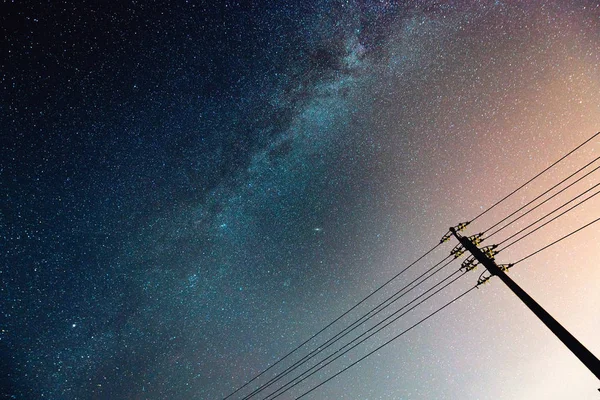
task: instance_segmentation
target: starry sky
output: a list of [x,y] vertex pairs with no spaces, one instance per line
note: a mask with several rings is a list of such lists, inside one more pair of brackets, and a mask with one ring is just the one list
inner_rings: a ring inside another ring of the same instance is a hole
[[[600,3],[596,1],[224,1],[30,2],[16,1],[0,5],[1,52],[0,67],[0,369],[0,399],[221,399],[344,312],[439,242],[449,227],[472,218],[600,130]],[[598,380],[495,278],[305,398],[312,399],[597,399]],[[595,225],[512,268],[510,275],[595,354],[600,356],[600,227]],[[293,399],[475,284],[481,269],[468,274],[360,347],[278,398]],[[599,137],[468,227],[467,235],[482,231],[600,154]],[[498,255],[498,262],[514,262],[599,216],[600,195]],[[453,239],[420,262],[322,336],[323,341],[443,258],[457,242]],[[600,181],[598,171],[496,236],[497,243]],[[435,276],[438,281],[459,267],[456,262]]]

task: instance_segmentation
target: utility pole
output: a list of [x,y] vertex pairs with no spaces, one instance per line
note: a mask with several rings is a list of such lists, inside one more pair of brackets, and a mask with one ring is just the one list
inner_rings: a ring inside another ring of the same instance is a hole
[[[494,260],[494,250],[495,246],[488,246],[484,251],[476,246],[481,235],[476,235],[470,238],[460,235],[454,227],[449,230],[458,240],[464,249],[456,248],[452,251],[459,255],[466,250],[493,275],[498,276],[521,300],[572,352],[600,381],[600,360],[593,354],[555,319],[504,272],[505,268],[501,268]],[[473,260],[467,263],[467,268],[473,265]],[[465,224],[460,224],[458,228],[464,228]]]

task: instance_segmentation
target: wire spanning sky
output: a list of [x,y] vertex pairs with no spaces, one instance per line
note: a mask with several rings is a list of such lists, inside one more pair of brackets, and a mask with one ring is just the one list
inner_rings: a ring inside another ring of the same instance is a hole
[[[1,398],[98,399],[221,399],[288,352],[436,244],[449,227],[472,218],[600,129],[600,4],[596,1],[445,1],[151,2],[16,2],[1,5],[0,118],[0,336]],[[597,399],[598,381],[497,279],[492,281],[305,398],[315,399]],[[596,355],[600,355],[600,229],[595,225],[511,269],[511,276]],[[468,234],[478,233],[600,154],[600,143],[597,139],[469,227]],[[372,341],[281,398],[293,398],[474,284],[480,271],[471,273]],[[498,256],[499,262],[513,262],[599,216],[600,202],[595,198]],[[599,181],[594,174],[520,222],[522,227]],[[453,241],[402,277],[379,300],[447,255]],[[498,241],[517,231],[517,224],[498,235]]]

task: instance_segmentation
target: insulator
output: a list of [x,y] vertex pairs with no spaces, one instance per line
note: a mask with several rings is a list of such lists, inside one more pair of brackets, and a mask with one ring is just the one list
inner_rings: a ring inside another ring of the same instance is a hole
[[476,261],[474,257],[472,256],[471,256],[465,260],[461,265],[461,269],[465,269],[467,271],[471,271],[469,270],[473,269],[476,264]]
[[505,272],[506,272],[515,264],[502,264],[498,265],[501,270]]
[[462,245],[460,243],[458,244],[451,250],[450,254],[454,254],[459,251],[463,249]]
[[470,221],[466,221],[468,222],[459,223],[455,228],[456,231],[463,231],[470,223]]
[[473,257],[472,256],[468,258],[460,265],[463,267],[465,267],[471,265],[475,261]]
[[473,255],[468,258],[462,263],[461,268],[464,268],[466,272],[473,270],[477,268],[478,263]]
[[491,245],[489,246],[483,247],[480,249],[488,258],[493,259],[494,259],[495,255],[499,253],[494,249],[498,246],[496,245]]
[[457,258],[464,254],[465,250],[460,243],[451,250],[450,254],[455,256],[453,257],[456,258]]
[[486,284],[489,282],[490,278],[490,276],[486,277],[483,277],[478,280],[477,285]]
[[457,251],[458,252],[453,253],[455,259],[461,257],[465,252],[464,248]]
[[481,243],[483,239],[482,240],[483,233],[479,233],[468,237],[468,240],[472,242],[475,245],[477,245]]
[[452,232],[449,232],[447,233],[441,238],[440,243],[441,244],[450,240],[452,234],[450,233]]
[[[467,272],[478,269],[477,268],[478,264],[471,264],[464,266],[464,270]],[[460,268],[463,269],[463,267]]]

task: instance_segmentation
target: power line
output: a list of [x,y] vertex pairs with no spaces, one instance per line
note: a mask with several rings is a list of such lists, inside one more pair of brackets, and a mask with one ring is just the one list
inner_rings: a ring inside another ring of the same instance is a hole
[[432,248],[391,278],[369,294],[345,312],[328,324],[323,328],[282,357],[273,364],[265,369],[234,391],[222,399],[226,400],[244,388],[287,358],[320,334],[340,320],[367,300],[410,268],[437,248],[442,243],[439,243]]
[[[223,400],[226,400],[241,390],[273,368],[305,345],[320,334],[340,320],[390,283],[406,271],[437,248],[442,243],[439,243],[401,271],[369,294],[345,312],[309,338],[265,369],[234,391],[225,397]],[[546,168],[528,181],[482,212],[466,224],[474,221],[485,214],[546,172],[565,159],[600,134],[600,131],[594,135]],[[505,248],[513,244],[539,229],[560,216],[565,214],[563,213],[521,238],[507,246]],[[492,226],[494,227],[505,220],[505,219]],[[545,192],[546,194],[552,188]],[[572,209],[567,210],[565,213]]]
[[[248,399],[271,385],[299,367],[306,362],[317,355],[354,330],[358,327],[358,325],[373,317],[386,308],[398,299],[392,301],[377,311],[376,310],[417,280],[414,280],[371,310],[360,318],[330,339],[322,345],[317,347],[317,349],[312,351],[283,372],[282,374],[272,379],[245,397],[244,400]],[[509,238],[500,243],[501,244],[512,238],[546,217],[557,211],[561,208],[575,200],[599,185],[596,185],[551,212]],[[525,214],[510,223],[512,223],[546,202],[590,174],[600,167],[598,167],[561,190],[551,197],[538,205],[534,209],[530,210]],[[598,158],[579,169],[576,173],[575,173],[564,179],[560,182],[529,203],[528,205],[559,185],[597,160]],[[555,219],[563,215],[577,206],[588,200],[596,194],[594,194],[558,216],[532,232],[530,234],[544,226]],[[434,266],[416,279],[419,279],[433,269],[436,266]],[[528,234],[507,246],[504,248],[506,248],[529,235]],[[415,288],[433,275],[433,274],[427,278],[411,289],[411,290]],[[409,292],[405,292],[402,296],[406,295]],[[494,226],[498,226],[497,222]],[[510,214],[513,215],[517,212]],[[517,211],[523,209],[523,207]],[[369,316],[372,312],[373,314]]]
[[321,386],[325,384],[346,371],[373,354],[405,334],[414,328],[433,316],[447,307],[469,293],[477,287],[476,285],[453,299],[427,316],[384,343],[375,349],[371,351],[364,356],[349,365],[316,386],[312,388],[295,399],[297,400],[307,395]]
[[[333,356],[343,349],[362,337],[388,320],[401,311],[420,298],[448,279],[448,277],[443,280],[414,299],[384,319],[343,346],[339,349],[322,360],[319,363],[326,361]],[[310,371],[318,366],[318,365],[314,365],[278,389],[267,396],[267,398],[287,386],[292,382]],[[439,272],[452,262],[455,259],[453,259],[443,265],[439,268],[432,274],[422,281],[419,284],[430,278]],[[415,286],[409,290],[412,290],[418,286]],[[399,299],[398,297],[394,302]]]
[[[532,200],[485,230],[484,233],[494,228],[528,206],[548,193],[590,165],[597,161],[600,157],[598,157],[579,169],[550,188],[542,193]],[[487,236],[486,239],[496,234],[539,207],[558,195],[567,189],[571,187],[600,168],[600,166],[595,168],[556,193],[525,213],[503,226]]]
[[592,140],[597,136],[600,135],[600,132],[598,132],[591,137],[566,154],[549,166],[529,180],[517,188],[500,200],[495,203],[494,204],[471,220],[470,222],[473,222],[507,199],[513,195],[518,191],[530,183],[562,161],[583,146]]
[[247,400],[267,388],[304,364],[359,327],[359,326],[375,316],[412,291],[439,272],[453,261],[448,262],[405,292],[403,291],[452,256],[448,256],[443,259],[397,291],[372,309],[367,313],[363,315],[341,331],[325,342],[317,346],[316,348],[287,368],[278,375],[272,378],[245,396],[242,400]]
[[513,263],[511,267],[523,261],[556,244],[563,240],[584,229],[590,226],[599,221],[600,221],[600,218],[598,218],[594,220],[564,236],[545,246],[528,255]]
[[[505,246],[505,247],[499,250],[504,250],[508,248],[521,240],[537,231],[553,221],[569,212],[575,208],[589,200],[600,193],[600,191],[595,192],[595,193],[571,207],[550,220],[546,222],[530,232],[518,239]],[[537,220],[533,223],[522,229],[516,233],[507,238],[498,244],[498,246],[504,243],[513,237],[539,222],[543,219],[560,209],[584,194],[588,192],[592,189],[600,185],[599,183],[559,207]]]
[[[429,299],[466,274],[466,271],[437,290],[401,314],[396,316],[401,311],[458,273],[459,269],[439,282],[431,288],[417,297],[389,316],[368,330],[328,356],[319,363],[296,377],[262,400],[272,400],[280,396],[286,391],[299,384],[341,357],[381,331]],[[385,323],[389,318],[391,320],[344,351],[332,359],[327,361],[329,359],[374,329]],[[317,367],[319,368],[311,372],[310,371]],[[324,365],[319,365],[326,361]],[[301,377],[309,372],[305,377]]]
[[[253,391],[253,392],[244,397],[244,400],[252,397],[256,394],[270,386],[290,373],[320,353],[325,350],[336,342],[341,339],[354,330],[359,326],[359,324],[363,323],[367,320],[373,317],[396,301],[401,297],[407,294],[410,290],[414,289],[419,285],[423,283],[428,279],[432,277],[435,273],[439,272],[439,270],[422,281],[417,284],[417,285],[394,300],[390,300],[400,293],[405,289],[430,271],[446,259],[449,257],[447,257],[439,263],[435,265],[431,268],[404,287],[397,292],[393,295],[389,297],[366,314],[365,314],[355,321],[349,326],[345,328],[340,332],[320,346],[319,346],[294,364],[286,369],[279,375],[273,378]],[[384,306],[381,309],[377,310],[380,306]],[[391,301],[387,305],[383,305],[389,301]],[[570,202],[576,199],[577,198],[570,200]],[[558,208],[561,209],[564,205]],[[543,220],[547,215],[542,218]],[[386,283],[387,285],[391,280]],[[373,314],[370,317],[369,314]],[[383,284],[380,288],[384,286]],[[587,201],[589,199],[583,201]],[[570,211],[572,209],[566,211]],[[554,212],[558,210],[552,211]],[[536,223],[540,221],[538,220]],[[407,267],[405,270],[409,268]],[[579,197],[582,195],[578,196]],[[548,214],[549,215],[552,213]],[[562,215],[565,213],[561,214]],[[278,391],[274,392],[275,393]]]

